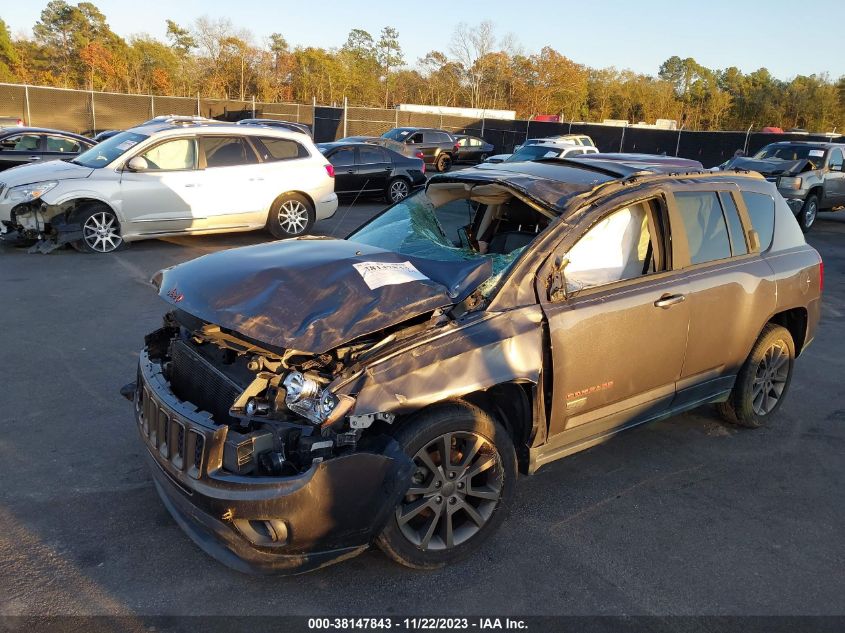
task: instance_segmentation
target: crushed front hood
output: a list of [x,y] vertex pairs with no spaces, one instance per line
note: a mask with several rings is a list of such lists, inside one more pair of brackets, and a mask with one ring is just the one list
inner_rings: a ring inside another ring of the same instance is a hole
[[775,176],[791,174],[797,174],[802,172],[808,161],[804,159],[794,161],[757,159],[749,158],[736,158],[730,163],[729,168],[746,170],[757,172],[765,176]]
[[328,351],[344,343],[442,307],[459,303],[492,274],[490,259],[450,262],[412,257],[345,240],[301,238],[217,252],[161,271],[152,279],[165,301],[203,320],[237,332],[269,346],[318,354]]

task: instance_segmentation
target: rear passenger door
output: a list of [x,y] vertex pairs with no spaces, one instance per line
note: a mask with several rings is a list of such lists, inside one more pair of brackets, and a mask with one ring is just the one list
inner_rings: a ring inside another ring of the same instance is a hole
[[194,210],[197,228],[245,228],[255,223],[263,207],[265,176],[257,167],[259,160],[255,150],[245,137],[233,135],[209,136],[200,137],[201,152],[200,175],[199,180],[201,207]]
[[379,192],[385,190],[388,178],[392,169],[392,161],[385,151],[380,147],[365,145],[360,145],[357,149],[356,167],[361,191],[368,192]]
[[700,183],[676,189],[672,198],[676,229],[673,234],[689,292],[690,325],[686,356],[677,387],[676,404],[686,406],[705,401],[730,389],[737,373],[775,305],[775,292],[772,270],[760,256],[759,249],[749,236],[751,226],[739,188],[733,183]]

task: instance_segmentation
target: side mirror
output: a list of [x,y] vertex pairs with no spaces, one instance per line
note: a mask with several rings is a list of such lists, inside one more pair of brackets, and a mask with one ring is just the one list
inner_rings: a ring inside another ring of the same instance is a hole
[[843,168],[843,164],[831,164],[828,169],[832,172],[841,172]]
[[551,273],[548,288],[548,299],[552,302],[558,302],[566,300],[566,290],[565,267],[569,264],[569,260],[561,256],[557,256],[554,262],[554,266]]
[[135,156],[129,160],[126,164],[126,168],[130,171],[137,172],[145,171],[149,169],[149,165],[147,160],[140,156]]

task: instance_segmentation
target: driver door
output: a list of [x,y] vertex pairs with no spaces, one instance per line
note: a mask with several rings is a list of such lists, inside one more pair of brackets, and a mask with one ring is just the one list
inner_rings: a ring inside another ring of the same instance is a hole
[[127,232],[141,234],[173,233],[191,229],[196,221],[196,209],[201,208],[203,204],[199,173],[197,169],[197,141],[193,136],[166,140],[143,151],[139,156],[147,162],[147,168],[142,171],[131,171],[125,165],[120,176],[121,209],[124,216],[122,222],[129,225]]
[[546,271],[541,271],[538,292],[548,322],[551,346],[553,398],[548,438],[553,452],[596,440],[604,435],[668,411],[683,367],[689,321],[688,287],[685,280],[672,270],[667,202],[661,194],[646,200],[606,208],[596,212],[597,222],[576,238],[567,238],[552,259],[570,260],[564,268],[566,296],[550,296],[547,282],[555,266],[550,262]]
[[825,185],[824,189],[825,193],[824,207],[829,208],[845,204],[845,173],[843,163],[845,161],[842,150],[837,147],[831,150],[828,160],[828,170],[824,175]]

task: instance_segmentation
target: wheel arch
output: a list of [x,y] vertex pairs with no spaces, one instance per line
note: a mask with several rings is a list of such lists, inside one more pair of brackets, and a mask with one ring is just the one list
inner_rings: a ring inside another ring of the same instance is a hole
[[793,339],[796,358],[800,355],[806,339],[808,322],[808,312],[806,308],[802,307],[794,307],[774,314],[767,322],[767,324],[774,324],[782,326],[789,331]]

